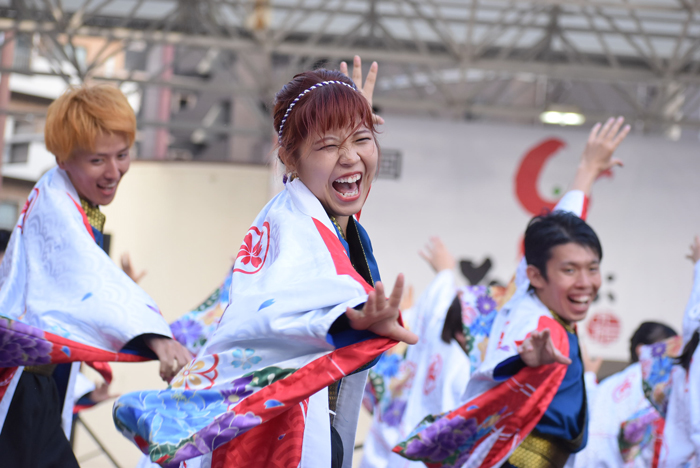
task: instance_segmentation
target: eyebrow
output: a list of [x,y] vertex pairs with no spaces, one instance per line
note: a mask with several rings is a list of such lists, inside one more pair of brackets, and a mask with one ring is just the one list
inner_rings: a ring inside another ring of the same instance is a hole
[[340,139],[334,136],[326,136],[314,142],[314,145],[320,144],[325,142],[328,140],[338,140]]
[[[117,152],[117,154],[122,154],[120,153],[128,152],[129,148],[130,147],[125,147]],[[112,153],[96,153],[96,156],[108,156]]]
[[598,265],[600,264],[600,260],[593,260],[593,261],[586,263],[585,262],[581,263],[574,261],[566,261],[561,263],[560,266],[576,266],[580,265],[587,266],[594,264]]

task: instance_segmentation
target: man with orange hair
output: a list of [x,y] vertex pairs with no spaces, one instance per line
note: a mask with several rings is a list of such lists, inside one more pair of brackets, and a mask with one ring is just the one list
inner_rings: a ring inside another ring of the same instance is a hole
[[129,150],[135,138],[136,122],[134,112],[119,89],[107,86],[71,88],[48,108],[45,132],[46,148],[56,156],[58,167],[47,172],[35,186],[12,233],[0,270],[0,448],[2,465],[20,468],[79,467],[68,441],[75,379],[81,361],[87,361],[110,379],[107,361],[137,361],[157,357],[160,361],[161,378],[169,381],[191,358],[189,352],[173,339],[169,327],[152,299],[112,262],[102,249],[105,217],[98,208],[113,201],[119,183],[128,170],[130,162]]

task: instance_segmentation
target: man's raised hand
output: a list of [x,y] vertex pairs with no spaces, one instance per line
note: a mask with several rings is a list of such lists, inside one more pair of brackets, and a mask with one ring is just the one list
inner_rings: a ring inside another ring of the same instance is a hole
[[529,337],[524,340],[518,348],[518,353],[525,364],[530,367],[537,367],[543,365],[554,363],[558,363],[568,365],[572,362],[569,358],[563,355],[554,345],[551,338],[551,334],[549,328],[542,331],[535,331],[531,333]]

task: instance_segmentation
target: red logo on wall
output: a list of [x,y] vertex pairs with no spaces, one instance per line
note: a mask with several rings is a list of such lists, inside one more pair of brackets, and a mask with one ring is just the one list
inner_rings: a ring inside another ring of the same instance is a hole
[[255,226],[251,227],[244,239],[243,243],[240,248],[234,264],[234,272],[240,272],[246,274],[253,274],[261,270],[264,264],[268,253],[270,238],[270,227],[268,222],[264,222],[261,230]]
[[595,341],[602,344],[609,344],[617,341],[620,335],[621,329],[621,323],[619,318],[614,314],[610,312],[601,312],[593,315],[587,325],[587,330],[590,337]]
[[426,395],[428,395],[434,391],[437,385],[437,380],[441,374],[442,368],[442,359],[441,355],[437,354],[433,356],[424,385],[423,392]]
[[525,210],[529,213],[536,216],[542,214],[543,210],[547,209],[552,210],[556,204],[556,201],[546,200],[541,196],[537,187],[538,180],[546,162],[560,150],[566,146],[564,142],[556,138],[550,138],[539,143],[530,149],[523,158],[516,173],[515,182],[515,190],[517,198]]

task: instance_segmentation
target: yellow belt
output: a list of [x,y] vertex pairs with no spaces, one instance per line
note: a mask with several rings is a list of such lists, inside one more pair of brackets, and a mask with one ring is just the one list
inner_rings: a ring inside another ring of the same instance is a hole
[[44,364],[46,365],[25,366],[24,371],[39,375],[50,377],[54,371],[57,366],[56,364]]
[[508,462],[518,468],[563,468],[572,453],[560,444],[533,431],[528,435],[508,459]]

